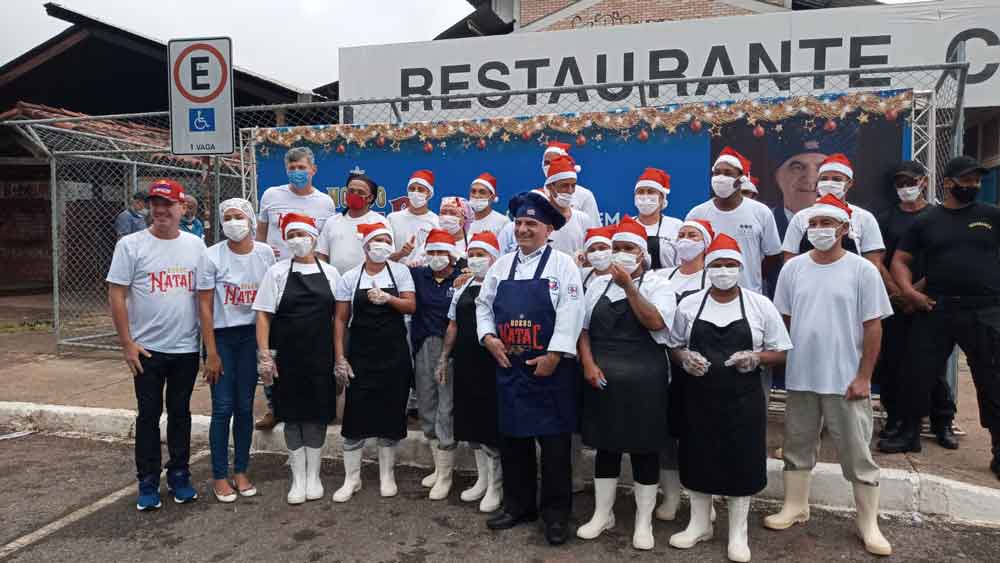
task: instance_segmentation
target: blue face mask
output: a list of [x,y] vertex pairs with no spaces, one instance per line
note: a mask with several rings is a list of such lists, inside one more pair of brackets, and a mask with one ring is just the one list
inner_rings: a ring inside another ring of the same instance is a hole
[[303,188],[308,184],[309,180],[309,176],[307,171],[301,170],[296,170],[288,172],[288,178],[290,184],[297,188]]

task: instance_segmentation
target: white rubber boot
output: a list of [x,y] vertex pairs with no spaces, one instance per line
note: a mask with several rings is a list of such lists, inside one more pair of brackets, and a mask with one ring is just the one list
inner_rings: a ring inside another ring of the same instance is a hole
[[577,537],[588,540],[597,538],[606,530],[612,529],[615,524],[613,508],[616,497],[618,478],[594,478],[594,492],[595,506],[593,515],[590,521],[577,529]]
[[660,486],[663,492],[663,501],[656,510],[655,516],[658,520],[667,521],[673,521],[676,517],[676,513],[679,505],[681,493],[681,485],[678,470],[660,470]]
[[340,503],[349,501],[355,492],[360,491],[362,487],[361,474],[360,476],[363,447],[356,450],[343,452],[343,457],[345,469],[345,480],[343,485],[333,494],[333,501]]
[[378,454],[380,485],[380,495],[383,497],[395,497],[398,493],[398,488],[395,480],[394,469],[396,454],[395,446],[378,446]]
[[690,506],[690,521],[685,531],[672,535],[669,541],[671,546],[681,549],[690,549],[700,542],[710,540],[714,534],[710,516],[712,501],[711,495],[689,490]]
[[479,506],[480,511],[486,513],[491,513],[499,509],[502,503],[503,497],[503,474],[501,460],[500,456],[492,457],[487,455],[488,465],[488,480],[486,492]]
[[291,482],[287,496],[287,503],[294,505],[305,503],[306,498],[306,487],[307,483],[306,468],[306,452],[304,447],[298,449],[289,451],[288,462],[291,472]]
[[572,491],[575,494],[585,491],[585,479],[583,473],[584,465],[582,435],[574,433],[571,437]]
[[773,530],[785,530],[797,523],[803,523],[808,521],[810,517],[809,502],[809,495],[811,474],[810,470],[783,471],[783,479],[785,491],[783,508],[779,513],[764,518],[764,526]]
[[632,544],[635,549],[644,550],[652,550],[654,546],[654,538],[652,530],[652,520],[657,498],[657,484],[646,485],[635,484],[633,488],[636,505],[635,525]]
[[438,448],[439,440],[433,439],[428,442],[432,459],[434,466],[434,472],[428,475],[421,480],[421,485],[426,488],[432,488],[437,481],[437,464],[438,462],[436,454]]
[[888,556],[892,554],[892,549],[890,544],[881,532],[878,525],[879,487],[854,482],[853,488],[857,511],[856,521],[858,532],[865,545],[865,549],[872,554],[882,556]]
[[453,481],[453,473],[455,454],[455,450],[442,450],[438,449],[436,454],[437,456],[437,480],[429,494],[430,500],[443,500],[447,498],[450,492]]
[[472,502],[482,499],[486,493],[489,479],[488,474],[489,470],[488,466],[489,462],[489,458],[481,446],[480,449],[474,450],[474,454],[477,470],[477,480],[472,486],[461,493],[460,499],[465,502]]
[[306,463],[306,500],[318,500],[324,497],[324,489],[322,484],[320,475],[322,459],[322,450],[319,448],[313,448],[305,447]]
[[751,554],[748,542],[748,518],[750,506],[750,496],[742,497],[728,497],[728,504],[728,559],[731,561],[745,563],[751,561]]

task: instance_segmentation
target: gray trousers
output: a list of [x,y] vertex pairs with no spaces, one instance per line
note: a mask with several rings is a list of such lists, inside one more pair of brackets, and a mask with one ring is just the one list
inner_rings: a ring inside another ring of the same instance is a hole
[[426,438],[439,440],[439,449],[447,450],[454,449],[457,445],[454,438],[453,405],[453,374],[450,365],[446,384],[439,384],[434,373],[443,347],[443,337],[431,336],[424,340],[416,354],[414,363],[415,375],[415,384],[421,428]]
[[853,401],[846,400],[843,396],[818,394],[810,392],[788,391],[786,402],[783,453],[786,471],[811,470],[815,465],[820,442],[821,431],[825,427],[834,441],[844,478],[851,482],[877,486],[879,479],[879,468],[874,462],[869,447],[873,429],[873,413],[870,398]]
[[326,437],[327,425],[319,423],[284,423],[284,436],[286,443],[286,447],[290,450],[297,450],[304,446],[312,448],[320,448],[324,445]]
[[[343,451],[354,451],[364,447],[367,439],[354,439],[356,440],[344,439]],[[378,447],[393,447],[399,442],[397,440],[382,438],[375,439],[376,440]]]

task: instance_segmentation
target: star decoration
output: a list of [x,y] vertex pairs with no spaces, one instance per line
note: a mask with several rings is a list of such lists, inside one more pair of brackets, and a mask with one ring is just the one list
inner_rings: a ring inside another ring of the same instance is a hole
[[358,147],[362,149],[366,148],[366,142],[362,140],[358,142]]
[[676,133],[676,126],[669,126],[668,125],[667,130],[669,134],[673,134]]
[[781,133],[783,130],[783,124],[779,123],[774,126],[774,130],[779,133]]
[[857,121],[862,124],[867,124],[869,121],[869,115],[866,113],[862,113],[858,116]]
[[393,152],[400,152],[400,142],[394,140],[391,144],[391,148]]
[[446,141],[442,141],[438,144],[441,149],[445,149],[447,146],[447,145]]
[[509,133],[505,131],[501,136],[501,138],[502,142],[507,143],[509,142],[511,137]]
[[603,139],[603,134],[601,133],[596,133],[593,137],[595,141],[602,141]]
[[426,142],[427,138],[427,136],[421,133],[418,138],[422,142]]
[[804,121],[803,125],[803,129],[811,133],[816,127],[815,119],[811,118]]
[[721,129],[722,129],[721,125],[717,124],[712,124],[709,128],[709,132],[712,137],[719,137],[722,133]]
[[627,141],[630,137],[631,136],[630,132],[626,129],[623,129],[619,132],[622,139]]
[[471,145],[471,140],[467,137],[463,140],[462,144],[464,149],[469,149]]
[[757,124],[757,119],[752,117],[748,117],[747,120],[746,120],[749,126],[756,126]]

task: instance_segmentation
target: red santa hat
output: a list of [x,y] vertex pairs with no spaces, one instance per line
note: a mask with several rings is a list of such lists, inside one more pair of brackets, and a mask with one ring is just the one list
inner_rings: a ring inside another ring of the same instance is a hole
[[696,219],[691,219],[684,222],[681,227],[690,227],[700,231],[707,246],[714,238],[715,234],[713,228],[710,222],[706,220]]
[[614,229],[609,226],[607,227],[597,227],[587,229],[584,246],[584,251],[588,251],[591,245],[598,243],[605,243],[610,247],[612,244],[612,238],[614,234]]
[[476,248],[484,250],[490,254],[495,259],[500,256],[500,245],[496,236],[492,231],[482,231],[475,234],[470,241],[468,246],[468,250]]
[[847,156],[841,153],[836,153],[826,157],[821,164],[818,171],[819,175],[825,172],[838,172],[847,176],[848,178],[853,179],[853,167]]
[[434,191],[434,173],[430,170],[422,169],[413,172],[408,182],[407,187],[416,184],[424,187],[430,191],[430,196],[433,197]]
[[292,230],[302,230],[318,238],[319,232],[316,226],[315,221],[312,217],[306,215],[295,213],[284,213],[279,220],[279,226],[284,240],[287,239],[288,232]]
[[713,166],[723,163],[733,166],[740,170],[743,174],[745,176],[750,173],[751,162],[744,155],[727,146],[722,149]]
[[454,239],[452,235],[443,229],[436,228],[429,231],[425,244],[425,251],[446,251],[450,253],[455,251]]
[[472,185],[480,185],[488,189],[493,194],[495,199],[498,194],[497,189],[497,179],[491,174],[485,171],[472,181]]
[[565,155],[556,157],[550,161],[545,184],[546,186],[559,181],[567,179],[577,180],[577,167],[575,161],[569,155]]
[[715,260],[725,258],[732,259],[738,261],[741,265],[745,264],[738,242],[730,236],[724,233],[720,233],[713,239],[706,252],[705,264],[709,265]]
[[670,193],[670,175],[663,170],[657,168],[647,167],[640,176],[635,186],[634,191],[644,187],[656,189],[665,197]]
[[820,216],[833,218],[843,223],[849,222],[852,215],[852,211],[848,204],[831,194],[827,194],[818,199],[808,210],[807,218],[817,217]]
[[647,239],[648,235],[646,229],[643,225],[626,215],[621,220],[615,228],[614,234],[612,238],[612,242],[627,242],[635,244],[641,248],[644,254],[648,254]]
[[365,224],[359,224],[356,228],[362,240],[362,245],[366,244],[375,237],[381,235],[388,235],[392,240],[392,233],[386,225],[380,222],[375,223]]
[[543,156],[550,153],[554,153],[563,156],[568,156],[571,145],[570,144],[557,141],[549,141],[543,154]]

